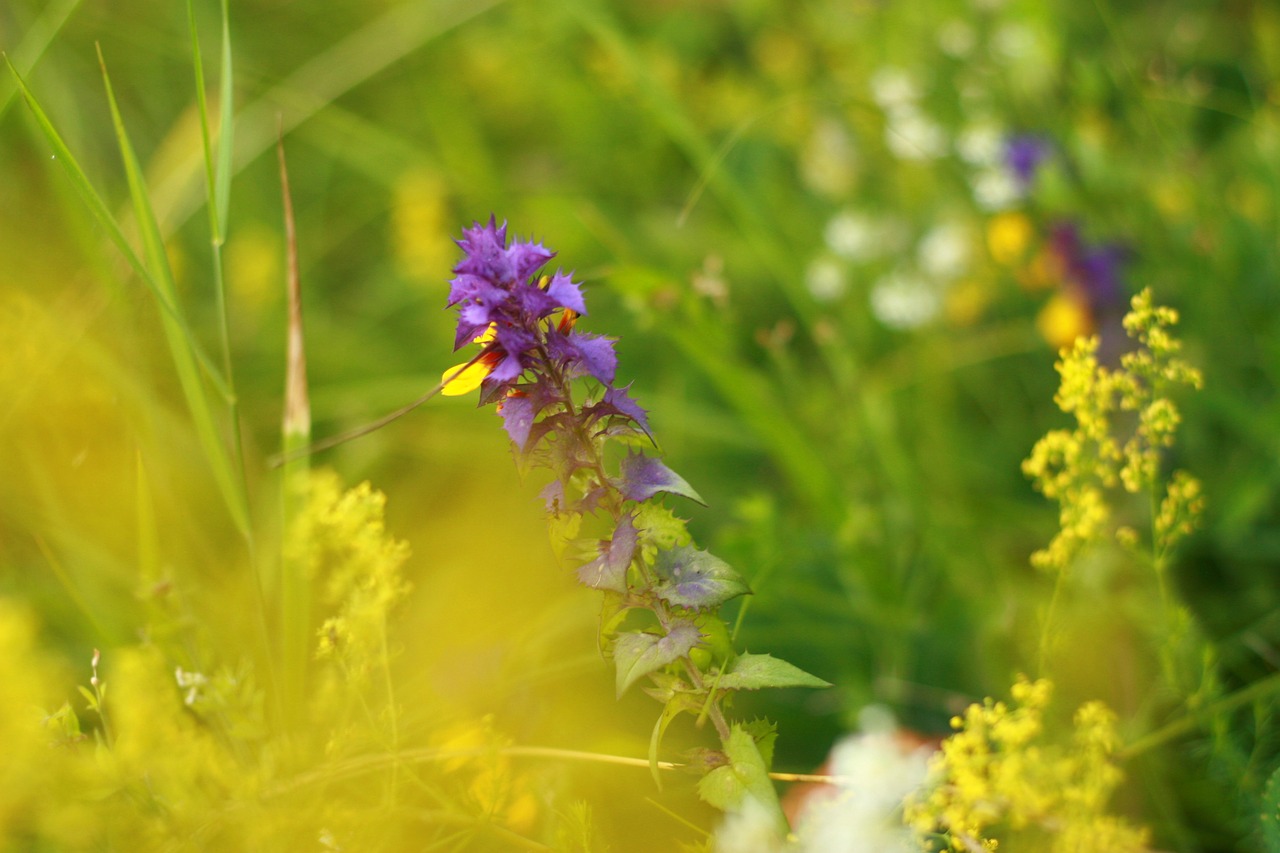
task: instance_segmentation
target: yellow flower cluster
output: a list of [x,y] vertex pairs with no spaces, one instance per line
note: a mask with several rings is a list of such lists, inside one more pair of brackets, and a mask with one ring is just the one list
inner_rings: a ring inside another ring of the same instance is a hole
[[[1140,346],[1122,357],[1120,369],[1110,369],[1098,363],[1098,338],[1079,338],[1071,348],[1062,350],[1056,368],[1062,380],[1054,402],[1077,420],[1074,430],[1054,430],[1042,437],[1022,467],[1042,494],[1060,504],[1059,530],[1048,546],[1032,555],[1033,565],[1046,570],[1064,570],[1084,547],[1103,538],[1114,515],[1106,493],[1120,485],[1128,494],[1149,491],[1154,495],[1160,479],[1161,452],[1172,445],[1181,416],[1169,394],[1178,386],[1201,387],[1201,374],[1179,357],[1181,343],[1168,332],[1178,319],[1174,309],[1154,306],[1149,289],[1135,296],[1124,322],[1126,331]],[[1153,523],[1153,553],[1162,553],[1193,528],[1204,504],[1196,480],[1179,471],[1171,477]],[[1124,545],[1136,545],[1136,535],[1130,527],[1113,532]],[[1120,425],[1134,422],[1127,437],[1119,437]]]
[[905,820],[922,838],[941,833],[953,851],[996,851],[1003,839],[1010,849],[1035,849],[1058,853],[1139,853],[1147,849],[1148,832],[1104,811],[1122,775],[1111,759],[1119,745],[1114,714],[1101,702],[1086,703],[1075,713],[1073,738],[1067,743],[1054,743],[1045,736],[1045,719],[1053,690],[1050,681],[1020,679],[1012,686],[1013,705],[987,699],[951,721],[956,733],[944,741],[931,766],[931,784],[905,807]]
[[354,677],[385,664],[387,614],[410,590],[400,571],[408,555],[408,545],[387,535],[384,523],[385,496],[366,483],[343,492],[339,478],[331,472],[312,472],[306,507],[295,520],[286,545],[287,557],[305,567],[309,576],[322,582],[323,600],[333,614],[320,627],[318,657],[338,660],[348,677]]

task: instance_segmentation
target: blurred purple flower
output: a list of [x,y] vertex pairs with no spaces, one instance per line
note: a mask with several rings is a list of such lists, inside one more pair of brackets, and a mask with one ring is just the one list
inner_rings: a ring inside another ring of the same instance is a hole
[[1124,303],[1123,287],[1121,280],[1122,269],[1132,256],[1131,249],[1119,243],[1108,243],[1100,245],[1089,245],[1083,240],[1076,223],[1066,222],[1054,226],[1051,233],[1051,246],[1062,265],[1065,279],[1079,289],[1096,315]]
[[1023,192],[1028,191],[1033,183],[1037,170],[1053,153],[1052,145],[1045,137],[1035,134],[1014,134],[1005,140],[1005,162]]

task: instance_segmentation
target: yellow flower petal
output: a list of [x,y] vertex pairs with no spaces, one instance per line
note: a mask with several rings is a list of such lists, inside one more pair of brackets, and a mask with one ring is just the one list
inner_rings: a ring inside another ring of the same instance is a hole
[[[440,393],[445,396],[461,396],[477,389],[492,370],[492,366],[482,362],[478,362],[469,366],[464,364],[455,365],[444,372],[442,378],[443,386]],[[460,373],[457,371],[465,367]]]
[[1027,215],[1017,212],[1005,212],[996,216],[988,223],[987,232],[988,249],[992,258],[1001,265],[1011,266],[1021,261],[1031,242],[1034,235],[1034,227]]
[[1069,347],[1077,338],[1093,333],[1093,322],[1088,308],[1079,298],[1064,292],[1058,292],[1046,303],[1036,318],[1036,326],[1046,341],[1056,348]]

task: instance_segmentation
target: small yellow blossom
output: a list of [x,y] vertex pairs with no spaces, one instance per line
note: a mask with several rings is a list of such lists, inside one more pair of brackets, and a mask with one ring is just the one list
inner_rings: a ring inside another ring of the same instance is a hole
[[1084,300],[1069,291],[1058,291],[1048,300],[1037,315],[1036,322],[1037,329],[1045,340],[1055,347],[1069,346],[1072,342],[1093,331],[1093,320],[1088,307]]
[[356,677],[384,663],[388,613],[410,590],[399,571],[408,556],[408,545],[387,535],[383,519],[385,496],[366,483],[343,492],[338,476],[329,471],[318,471],[311,474],[307,505],[295,521],[286,543],[287,554],[321,584],[323,602],[332,612],[319,630],[318,655],[338,660],[348,678]]
[[[1034,566],[1048,570],[1065,570],[1085,546],[1109,537],[1132,550],[1138,542],[1131,526],[1121,535],[1113,523],[1112,496],[1119,485],[1130,494],[1158,489],[1163,452],[1172,445],[1182,416],[1170,395],[1178,385],[1201,387],[1201,374],[1178,356],[1182,345],[1168,330],[1179,318],[1173,309],[1154,306],[1149,290],[1135,296],[1123,326],[1140,346],[1122,357],[1120,369],[1111,369],[1099,363],[1097,337],[1078,338],[1062,350],[1056,367],[1061,381],[1054,400],[1062,411],[1075,417],[1075,429],[1051,431],[1038,441],[1022,469],[1042,494],[1059,503],[1059,531],[1050,543],[1031,557]],[[1153,525],[1155,551],[1162,553],[1193,528],[1204,503],[1197,482],[1182,473],[1173,473]],[[1127,436],[1118,435],[1118,413],[1137,412],[1136,422]]]
[[992,218],[987,227],[987,244],[991,257],[998,263],[1005,266],[1012,266],[1018,263],[1025,257],[1035,232],[1034,226],[1026,214],[1018,212],[1003,212]]
[[956,733],[943,742],[931,768],[932,786],[907,803],[903,819],[923,837],[941,833],[954,851],[998,850],[1002,841],[1008,841],[1011,849],[1037,849],[1057,853],[1141,853],[1147,849],[1147,832],[1105,812],[1107,802],[1123,776],[1111,758],[1120,746],[1113,713],[1102,702],[1088,702],[1075,713],[1073,738],[1065,743],[1050,739],[1046,732],[1046,718],[1052,698],[1052,684],[1047,680],[1030,681],[1022,677],[1012,686],[1012,705],[987,699],[953,720]]

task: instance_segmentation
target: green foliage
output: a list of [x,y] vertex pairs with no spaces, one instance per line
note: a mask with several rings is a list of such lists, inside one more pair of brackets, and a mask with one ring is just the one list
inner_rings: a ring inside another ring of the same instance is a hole
[[[748,727],[735,725],[725,745],[726,764],[710,771],[698,784],[699,795],[712,805],[725,810],[739,810],[744,800],[750,798],[770,812],[780,815],[776,793],[768,776],[768,763],[756,738]],[[788,829],[783,822],[777,829],[784,834]]]
[[1262,810],[1258,820],[1266,853],[1277,853],[1280,849],[1280,770],[1276,770],[1269,778],[1263,790],[1261,802]]
[[[160,7],[15,0],[0,6],[0,44],[14,73],[0,74],[0,446],[6,448],[0,494],[0,847],[11,849],[714,850],[721,820],[666,763],[699,736],[709,696],[780,721],[777,760],[757,741],[764,767],[810,772],[868,704],[887,706],[905,727],[935,739],[980,696],[1005,696],[1013,671],[1051,678],[1056,696],[1032,745],[1081,767],[1069,710],[1103,699],[1116,715],[1115,795],[1092,815],[1150,829],[1151,850],[1272,850],[1280,735],[1274,715],[1280,453],[1280,311],[1277,307],[1280,15],[1268,2],[1242,2],[1223,15],[1200,4],[852,4],[394,3],[384,6],[197,2]],[[293,181],[317,437],[339,434],[419,395],[437,379],[454,338],[440,307],[458,224],[493,213],[558,248],[587,285],[593,328],[609,333],[667,455],[709,504],[688,523],[657,500],[635,508],[636,567],[696,542],[739,572],[754,594],[686,620],[702,635],[688,656],[706,691],[694,691],[679,661],[634,680],[663,708],[651,728],[633,688],[617,703],[598,662],[623,635],[655,648],[670,634],[615,590],[589,607],[571,571],[597,558],[605,526],[571,512],[552,519],[552,541],[484,416],[443,400],[323,459],[358,487],[280,512],[285,483],[263,463],[278,449],[287,314],[276,141],[282,130]],[[1050,365],[1063,346],[1078,379],[1110,375],[1110,396],[1067,393],[1073,414],[1104,407],[1108,429],[1086,435],[1066,519],[1017,472],[1038,438],[1063,427]],[[1051,147],[1025,194],[1011,193],[1000,144],[1025,132]],[[1026,558],[1066,528],[1094,536],[1060,572],[1029,573]],[[1121,247],[1112,303],[1082,283],[1081,259]],[[807,682],[806,670],[837,685],[821,695],[741,686]],[[1127,339],[1119,317],[1144,287],[1153,295]],[[1168,372],[1175,359],[1204,369],[1203,389]],[[1032,788],[1084,789],[1045,766]],[[808,841],[768,825],[770,845],[800,851]],[[725,756],[713,750],[684,759],[714,773]],[[1061,225],[1075,226],[1079,253],[1065,252]],[[1165,348],[1173,307],[1182,351]],[[550,745],[594,759],[518,751]]]
[[801,687],[820,688],[832,685],[786,662],[765,654],[743,654],[736,657],[717,681],[718,688],[725,690],[752,690],[775,687]]

